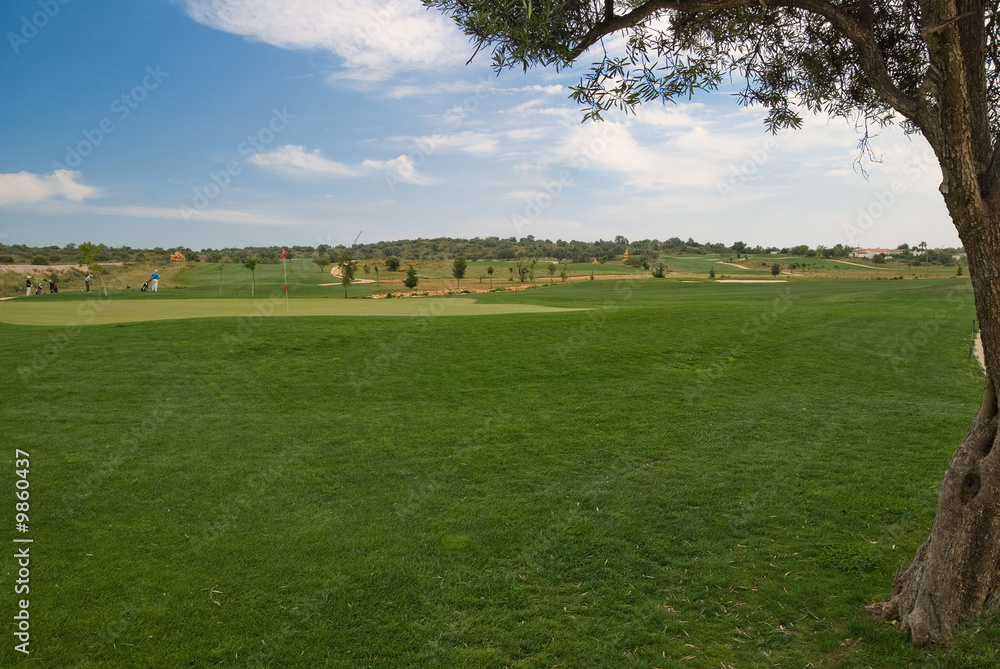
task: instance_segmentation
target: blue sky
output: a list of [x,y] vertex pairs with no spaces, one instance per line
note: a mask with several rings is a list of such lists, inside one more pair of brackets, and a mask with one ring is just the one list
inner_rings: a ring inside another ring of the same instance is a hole
[[867,181],[856,167],[858,134],[846,120],[809,116],[803,130],[769,135],[762,129],[763,110],[739,108],[725,91],[675,105],[648,104],[633,116],[608,114],[606,122],[581,124],[582,111],[568,98],[568,86],[580,78],[574,70],[493,73],[487,55],[465,65],[473,50],[456,26],[412,0],[129,0],[6,0],[0,7],[0,75],[5,103],[0,111],[0,242],[39,245],[90,242],[138,247],[350,244],[416,237],[525,237],[567,239],[692,237],[698,241],[893,247],[902,242],[957,247],[959,241],[938,193],[941,174],[923,140],[888,129],[874,143],[882,162],[866,164]]

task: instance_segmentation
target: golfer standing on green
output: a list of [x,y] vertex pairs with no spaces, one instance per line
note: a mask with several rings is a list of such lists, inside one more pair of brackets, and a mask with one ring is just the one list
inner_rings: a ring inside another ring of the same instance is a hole
[[157,291],[159,274],[155,269],[151,276],[151,283],[150,287],[151,291],[155,292]]

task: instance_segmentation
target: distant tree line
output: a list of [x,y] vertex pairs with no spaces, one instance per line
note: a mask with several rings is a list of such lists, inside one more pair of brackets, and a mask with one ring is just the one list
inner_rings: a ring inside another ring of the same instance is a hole
[[[44,246],[29,246],[22,244],[0,244],[0,264],[31,264],[40,265],[81,264],[83,260],[77,244],[69,243],[62,247],[54,245]],[[161,247],[149,248],[135,248],[128,246],[113,247],[102,244],[94,244],[94,262],[101,263],[148,261],[164,263],[169,262],[171,255],[179,251],[184,255],[186,260],[198,261],[198,254],[192,249],[181,246],[165,249]]]
[[[685,241],[678,238],[629,240],[620,234],[611,240],[573,241],[541,239],[529,235],[520,239],[495,237],[464,239],[443,237],[388,241],[351,245],[286,246],[286,258],[307,258],[334,263],[345,257],[385,262],[387,271],[398,271],[400,257],[409,261],[442,261],[462,257],[474,262],[482,260],[513,261],[535,258],[548,258],[571,263],[605,262],[622,259],[628,250],[627,264],[650,268],[663,256],[683,254],[701,254],[745,256],[775,253],[803,257],[834,258],[848,257],[854,249],[841,244],[811,248],[807,245],[783,247],[752,245],[739,240],[729,245],[721,243],[701,243],[689,238]],[[233,247],[195,251],[189,247],[151,248],[113,247],[95,244],[96,262],[136,262],[167,263],[173,253],[181,252],[187,262],[220,262],[245,263],[249,257],[256,256],[259,265],[280,263],[282,246]],[[0,245],[0,264],[79,264],[81,252],[75,243],[62,246]],[[963,252],[961,248],[928,249],[925,242],[911,246],[903,243],[901,259],[913,265],[930,264],[954,265],[954,256]]]

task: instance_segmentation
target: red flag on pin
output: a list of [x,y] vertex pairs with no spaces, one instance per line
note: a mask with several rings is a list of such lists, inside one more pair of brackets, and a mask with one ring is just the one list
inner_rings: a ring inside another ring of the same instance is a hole
[[285,257],[286,251],[284,247],[282,250],[282,252],[281,259],[285,259]]

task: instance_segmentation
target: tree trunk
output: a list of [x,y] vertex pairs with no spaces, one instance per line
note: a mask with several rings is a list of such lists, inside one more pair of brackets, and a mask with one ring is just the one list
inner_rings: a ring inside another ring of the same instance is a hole
[[[998,440],[998,391],[993,375],[1000,369],[1000,275],[996,260],[1000,255],[1000,212],[980,201],[971,207],[969,201],[958,202],[946,193],[945,198],[962,237],[968,257],[987,370],[982,404],[967,434],[954,455],[941,484],[934,523],[929,537],[918,550],[911,566],[896,578],[891,602],[868,607],[868,613],[888,618],[897,617],[914,644],[941,643],[951,638],[960,622],[997,608],[1000,603],[1000,448],[994,448]],[[955,216],[967,216],[978,209],[979,220],[961,220]]]

